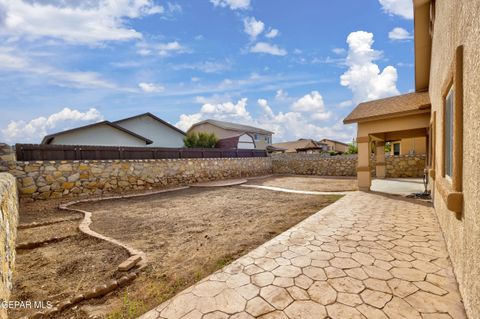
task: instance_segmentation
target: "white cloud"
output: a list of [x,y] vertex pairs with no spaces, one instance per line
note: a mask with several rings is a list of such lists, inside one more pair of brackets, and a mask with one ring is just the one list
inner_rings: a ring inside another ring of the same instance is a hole
[[67,71],[59,69],[33,61],[26,57],[22,56],[12,48],[8,48],[0,47],[0,69],[7,71],[12,71],[24,73],[28,75],[36,75],[40,76],[44,79],[48,79],[56,85],[80,88],[96,88],[119,89],[116,85],[106,80],[102,79],[98,73],[93,72],[71,71]]
[[15,0],[0,0],[0,12],[3,11],[4,19],[0,26],[0,32],[12,36],[20,36],[29,39],[34,39],[44,37],[58,39],[71,43],[92,44],[107,41],[122,41],[142,38],[142,34],[131,27],[126,23],[128,19],[133,19],[155,14],[163,13],[164,8],[155,4],[152,0],[118,0],[65,1]]
[[288,97],[288,93],[282,89],[276,91],[275,99],[279,101],[283,101],[287,99]]
[[157,51],[160,56],[167,56],[173,53],[180,53],[185,52],[185,48],[178,42],[176,41],[172,41],[174,42],[164,43],[158,44],[156,47],[158,51]]
[[338,55],[342,55],[346,53],[346,50],[343,48],[334,48],[333,47],[332,52]]
[[243,20],[244,26],[244,32],[249,35],[251,39],[256,39],[256,37],[264,31],[265,27],[264,23],[260,20],[256,20],[255,17],[248,17]]
[[278,36],[279,35],[279,31],[280,30],[272,28],[274,29],[270,29],[266,35],[264,35],[268,38],[274,38]]
[[374,42],[372,33],[361,31],[353,32],[347,37],[347,41],[349,48],[346,63],[349,68],[340,78],[342,85],[347,87],[352,91],[354,104],[369,100],[377,99],[399,94],[396,84],[398,76],[396,68],[392,66],[387,66],[381,72],[378,65],[373,62],[381,57],[382,52],[374,50],[372,46]]
[[182,114],[176,126],[187,131],[193,124],[208,118],[230,121],[254,126],[275,132],[273,137],[275,142],[298,139],[299,138],[311,138],[319,140],[323,138],[329,138],[346,141],[350,141],[354,135],[354,128],[350,126],[346,127],[339,121],[335,122],[327,126],[323,125],[318,125],[317,118],[311,115],[316,113],[306,113],[293,111],[283,112],[274,112],[266,99],[258,99],[257,103],[262,110],[261,116],[255,118],[247,111],[247,99],[240,99],[236,104],[232,102],[225,102],[214,105],[203,105],[199,112],[191,114]]
[[210,0],[210,1],[216,8],[217,6],[224,7],[228,7],[232,10],[243,9],[241,10],[248,9],[250,6],[250,0]]
[[19,121],[11,121],[4,130],[2,129],[3,136],[7,142],[33,142],[38,143],[46,135],[50,133],[55,129],[57,131],[81,125],[102,121],[103,117],[97,109],[92,108],[85,112],[80,111],[66,107],[62,110],[47,117],[42,116],[31,120],[27,122],[21,120]]
[[292,110],[295,111],[305,113],[309,113],[312,118],[319,120],[323,120],[328,119],[332,116],[332,112],[326,112],[323,98],[318,91],[313,91],[309,94],[307,94],[300,98],[292,104]]
[[276,45],[271,44],[264,42],[259,42],[250,48],[250,52],[255,53],[262,53],[269,54],[277,56],[283,56],[287,55],[287,51],[281,48],[280,48]]
[[179,70],[186,69],[197,70],[206,73],[221,73],[231,69],[232,63],[230,60],[219,61],[211,60],[200,62],[194,63],[176,64],[172,65],[172,69]]
[[339,103],[338,107],[340,108],[344,108],[351,107],[353,105],[353,101],[351,100],[344,100],[346,101],[341,101],[343,102]]
[[188,49],[177,41],[172,41],[170,42],[160,43],[156,43],[138,42],[136,45],[138,54],[144,56],[159,55],[157,56],[165,57],[177,54],[187,53],[190,52]]
[[387,13],[391,15],[397,15],[402,17],[406,19],[413,19],[413,1],[411,0],[379,0],[379,1],[382,6],[383,10]]
[[141,90],[146,93],[159,93],[164,91],[166,89],[162,86],[154,83],[150,83],[142,82],[138,84],[138,85]]
[[390,31],[388,35],[390,40],[395,41],[400,41],[413,39],[413,35],[411,34],[406,30],[400,27],[396,27]]
[[270,117],[274,116],[274,114],[271,108],[268,104],[268,101],[265,99],[259,99],[258,98],[257,103],[262,109],[266,116]]

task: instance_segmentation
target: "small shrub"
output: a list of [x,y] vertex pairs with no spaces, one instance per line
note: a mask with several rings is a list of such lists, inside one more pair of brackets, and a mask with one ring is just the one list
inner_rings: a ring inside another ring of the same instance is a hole
[[190,148],[214,148],[218,140],[215,134],[211,133],[199,132],[201,133],[192,132],[188,133],[184,139],[184,143],[185,147]]
[[347,150],[346,154],[357,154],[358,152],[358,146],[356,142],[352,141],[348,146],[348,150]]

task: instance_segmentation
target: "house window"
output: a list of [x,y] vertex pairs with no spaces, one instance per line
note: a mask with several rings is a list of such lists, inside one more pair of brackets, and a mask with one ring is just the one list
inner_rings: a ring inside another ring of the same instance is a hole
[[453,175],[453,133],[454,125],[453,127],[454,109],[454,89],[452,85],[445,99],[445,120],[444,124],[445,136],[445,148],[444,171],[445,175],[451,179]]
[[254,135],[255,140],[259,140],[259,135],[257,134]]
[[400,143],[394,143],[393,146],[393,152],[394,156],[399,156],[400,154]]

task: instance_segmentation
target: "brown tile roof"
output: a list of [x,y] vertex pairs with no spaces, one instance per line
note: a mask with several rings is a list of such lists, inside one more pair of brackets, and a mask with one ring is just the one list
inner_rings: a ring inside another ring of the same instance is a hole
[[189,130],[193,127],[206,123],[228,130],[232,130],[240,132],[249,133],[256,133],[268,135],[273,134],[273,132],[259,128],[241,124],[223,121],[211,119],[209,119],[193,124],[192,126]]
[[361,103],[342,121],[346,124],[359,122],[384,118],[401,116],[419,112],[420,111],[430,109],[430,100],[428,92],[422,92],[411,93],[377,100]]
[[313,140],[309,139],[298,139],[300,140],[273,144],[273,147],[286,149],[286,152],[295,152],[299,149],[322,149],[322,146],[318,143]]

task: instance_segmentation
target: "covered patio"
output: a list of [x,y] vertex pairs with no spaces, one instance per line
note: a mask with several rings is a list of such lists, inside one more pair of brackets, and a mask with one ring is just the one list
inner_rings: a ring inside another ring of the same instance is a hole
[[381,179],[386,177],[385,148],[385,143],[399,140],[407,138],[425,137],[428,145],[430,128],[430,111],[431,107],[428,92],[422,92],[420,93],[411,93],[393,97],[362,103],[357,106],[344,120],[344,124],[350,124],[357,123],[358,162],[357,175],[359,189],[363,191],[370,191],[372,183],[372,162],[371,158],[373,153],[375,154],[375,173],[376,177]]

